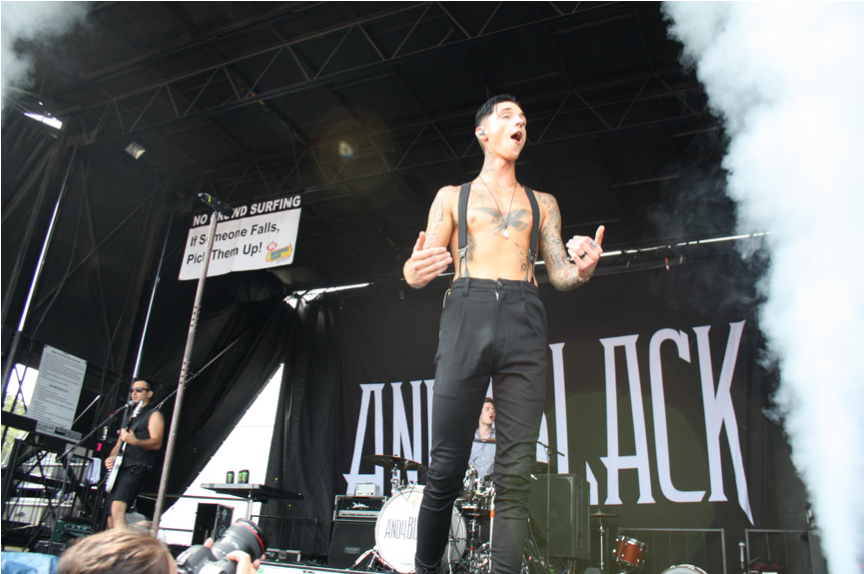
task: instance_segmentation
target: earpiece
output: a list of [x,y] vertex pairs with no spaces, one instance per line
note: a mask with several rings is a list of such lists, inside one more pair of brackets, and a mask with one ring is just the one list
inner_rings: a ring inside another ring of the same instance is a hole
[[480,128],[479,131],[479,135],[481,136],[485,136],[485,130],[482,128]]

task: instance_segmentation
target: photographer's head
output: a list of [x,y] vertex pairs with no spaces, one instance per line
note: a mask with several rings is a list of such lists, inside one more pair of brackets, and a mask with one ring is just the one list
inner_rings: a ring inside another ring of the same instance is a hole
[[134,529],[112,529],[79,539],[70,546],[62,555],[57,568],[57,574],[176,574],[177,570],[172,556],[165,544],[145,531]]
[[[179,574],[204,574],[213,573],[256,574],[260,563],[258,556],[263,554],[266,547],[266,541],[257,526],[248,521],[239,520],[216,542],[209,538],[204,545],[192,546],[175,560],[165,544],[145,530],[130,528],[109,529],[77,540],[61,555],[56,574]],[[250,550],[255,555],[255,559],[245,550]]]

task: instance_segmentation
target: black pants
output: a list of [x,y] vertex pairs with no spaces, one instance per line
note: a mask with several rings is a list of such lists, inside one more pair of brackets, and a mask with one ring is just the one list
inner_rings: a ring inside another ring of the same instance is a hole
[[436,363],[429,470],[418,520],[417,548],[415,558],[418,574],[435,571],[447,545],[453,503],[460,492],[470,453],[472,441],[491,376],[496,408],[496,453],[494,476],[496,490],[492,536],[492,574],[517,574],[521,568],[521,558],[527,532],[527,500],[530,489],[530,470],[535,457],[536,445],[545,399],[547,355],[546,316],[535,285],[522,281],[460,278],[455,282],[445,298]]

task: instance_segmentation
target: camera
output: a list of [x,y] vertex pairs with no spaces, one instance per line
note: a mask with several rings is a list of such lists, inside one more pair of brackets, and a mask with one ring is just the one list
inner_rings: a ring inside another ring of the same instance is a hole
[[232,551],[239,550],[245,552],[250,555],[253,561],[263,555],[267,546],[267,539],[255,523],[241,518],[225,531],[224,535],[215,542],[211,548],[200,545],[191,546],[177,557],[175,561],[179,573],[186,574],[235,574],[237,563],[225,557]]

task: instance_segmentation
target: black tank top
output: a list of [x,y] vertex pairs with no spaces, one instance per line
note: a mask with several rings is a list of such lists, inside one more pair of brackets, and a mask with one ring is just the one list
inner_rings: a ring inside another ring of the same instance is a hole
[[[159,450],[147,450],[137,446],[127,444],[124,451],[123,462],[123,466],[142,465],[152,468]],[[151,438],[149,431],[149,418],[156,411],[152,407],[139,413],[132,422],[130,429],[137,439],[147,439]]]

